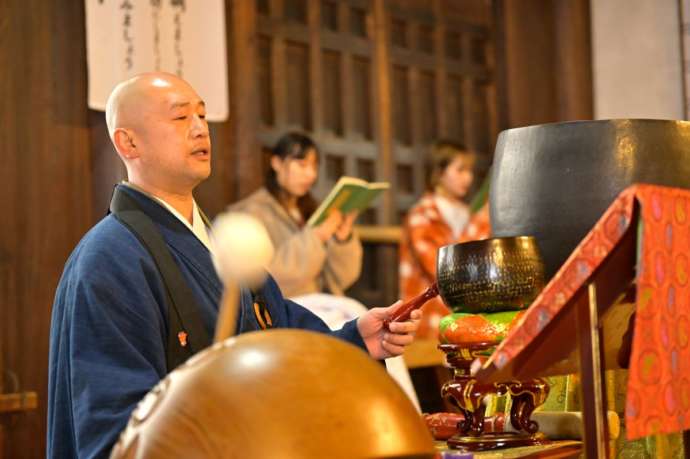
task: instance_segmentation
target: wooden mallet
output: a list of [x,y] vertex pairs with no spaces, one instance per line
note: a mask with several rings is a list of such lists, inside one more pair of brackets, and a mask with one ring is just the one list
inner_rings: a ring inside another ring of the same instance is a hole
[[234,335],[240,302],[239,292],[240,286],[251,288],[259,286],[266,278],[266,268],[274,255],[274,249],[268,233],[262,223],[248,214],[231,212],[222,214],[215,219],[213,224],[214,264],[225,287],[221,302],[214,338],[214,342],[222,341]]

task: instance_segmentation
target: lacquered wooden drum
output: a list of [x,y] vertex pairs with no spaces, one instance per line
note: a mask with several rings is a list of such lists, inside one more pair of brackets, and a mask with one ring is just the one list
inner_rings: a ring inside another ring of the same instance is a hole
[[331,458],[433,458],[436,454],[431,436],[411,401],[380,363],[372,359],[362,350],[341,340],[316,332],[283,329],[248,333],[219,343],[199,353],[170,374],[144,398],[133,413],[127,426],[111,455],[112,459],[157,458]]

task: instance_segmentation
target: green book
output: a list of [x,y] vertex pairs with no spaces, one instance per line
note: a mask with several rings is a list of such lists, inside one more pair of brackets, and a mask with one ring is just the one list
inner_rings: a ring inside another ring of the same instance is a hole
[[352,177],[342,176],[307,222],[310,227],[318,226],[328,215],[332,209],[338,209],[344,214],[353,211],[362,211],[366,209],[375,198],[390,186],[388,182],[374,182],[370,183],[364,180]]

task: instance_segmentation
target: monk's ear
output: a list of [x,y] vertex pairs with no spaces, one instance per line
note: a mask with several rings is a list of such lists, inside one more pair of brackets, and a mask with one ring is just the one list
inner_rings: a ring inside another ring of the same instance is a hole
[[123,159],[130,159],[137,158],[139,155],[133,133],[127,129],[117,128],[113,134],[113,142],[117,151]]

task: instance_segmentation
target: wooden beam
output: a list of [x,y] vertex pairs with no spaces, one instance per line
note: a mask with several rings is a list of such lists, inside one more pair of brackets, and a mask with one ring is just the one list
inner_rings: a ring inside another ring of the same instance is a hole
[[402,238],[402,230],[400,226],[362,225],[357,225],[355,228],[362,242],[369,243],[399,244]]
[[38,407],[38,398],[36,392],[21,392],[23,393],[0,394],[0,414],[7,413],[13,413],[34,410]]

